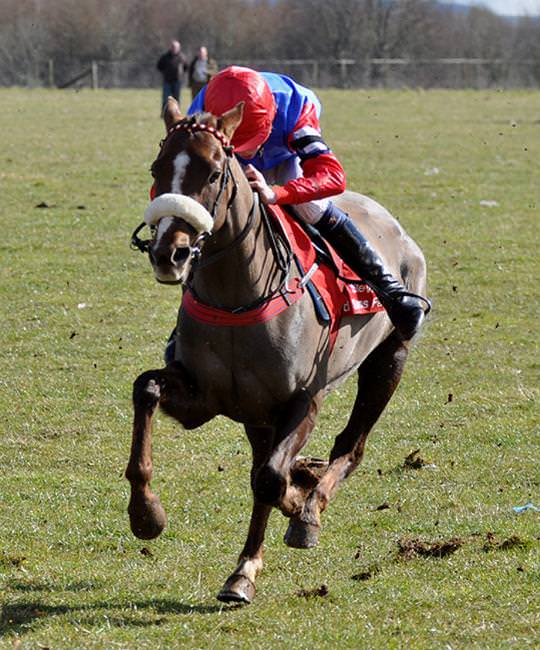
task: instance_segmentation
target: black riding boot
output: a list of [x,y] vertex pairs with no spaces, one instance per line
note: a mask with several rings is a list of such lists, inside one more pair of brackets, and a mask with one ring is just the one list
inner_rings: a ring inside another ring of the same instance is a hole
[[404,340],[410,340],[418,331],[426,314],[430,309],[430,302],[426,299],[411,293],[385,268],[383,260],[365,238],[350,217],[331,203],[315,226],[320,233],[334,248],[343,261],[371,287],[386,310],[400,337]]

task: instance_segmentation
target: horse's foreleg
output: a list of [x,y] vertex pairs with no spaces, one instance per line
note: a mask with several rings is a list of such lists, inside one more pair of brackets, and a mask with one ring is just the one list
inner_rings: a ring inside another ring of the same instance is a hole
[[369,433],[383,411],[399,383],[408,354],[408,343],[400,340],[394,334],[384,341],[367,357],[358,370],[358,392],[350,418],[344,430],[336,439],[330,457],[328,469],[306,501],[301,516],[291,521],[289,538],[293,543],[298,541],[301,547],[305,547],[304,540],[313,545],[317,543],[320,526],[320,514],[326,507],[342,481],[350,475],[362,460],[366,440]]
[[132,442],[130,458],[125,474],[131,485],[131,496],[128,508],[132,533],[142,539],[151,539],[157,537],[162,531],[166,524],[166,514],[157,496],[150,490],[150,482],[152,475],[152,457],[151,442],[152,420],[162,395],[162,378],[161,371],[149,371],[140,375],[134,384],[133,391],[134,417]]
[[[265,531],[272,506],[263,503],[254,496],[252,513],[247,538],[243,549],[239,556],[237,568],[229,577],[218,595],[218,599],[225,602],[251,603],[255,595],[255,581],[263,566],[263,547]],[[253,459],[251,474],[251,483],[253,488],[256,476],[261,465],[268,458],[274,438],[274,431],[272,427],[251,427],[246,425],[245,428],[252,447]]]

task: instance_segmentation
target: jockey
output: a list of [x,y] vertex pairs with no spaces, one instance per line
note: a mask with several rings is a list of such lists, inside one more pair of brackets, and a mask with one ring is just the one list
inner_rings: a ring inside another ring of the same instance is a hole
[[345,191],[345,173],[339,161],[323,140],[319,123],[321,105],[314,93],[284,75],[264,72],[260,73],[246,67],[230,66],[214,76],[195,98],[187,114],[207,111],[219,117],[243,100],[244,104],[243,120],[232,136],[231,143],[251,185],[265,204],[292,205],[298,217],[315,227],[343,259],[374,291],[387,312],[400,337],[408,341],[416,334],[424,318],[426,299],[411,293],[386,269],[383,260],[369,243],[349,216],[328,199]]

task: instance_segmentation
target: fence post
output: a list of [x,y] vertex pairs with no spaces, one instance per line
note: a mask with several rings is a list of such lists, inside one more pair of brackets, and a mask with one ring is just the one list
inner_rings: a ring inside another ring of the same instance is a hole
[[347,69],[346,62],[344,59],[340,59],[339,64],[340,62],[340,75],[341,87],[344,88],[346,87],[347,77]]
[[98,66],[97,62],[93,61],[92,60],[91,67],[91,71],[92,89],[94,90],[98,89],[99,85],[98,80]]
[[48,63],[48,87],[52,89],[55,85],[54,76],[54,60],[49,58]]
[[313,63],[313,67],[312,74],[313,78],[312,82],[313,86],[318,87],[319,87],[319,64],[318,60],[314,60]]

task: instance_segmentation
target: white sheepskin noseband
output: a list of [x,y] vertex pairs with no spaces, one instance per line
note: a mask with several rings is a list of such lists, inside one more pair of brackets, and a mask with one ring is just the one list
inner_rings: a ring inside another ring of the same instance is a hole
[[165,193],[153,199],[144,211],[144,220],[147,225],[156,225],[161,218],[166,217],[176,217],[181,218],[193,227],[198,233],[211,232],[213,227],[213,220],[209,212],[199,203],[190,197],[184,195],[169,193]]

